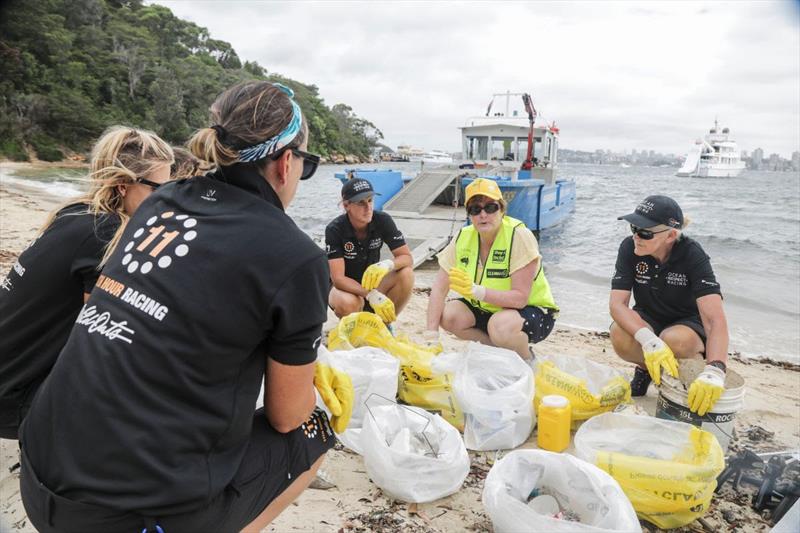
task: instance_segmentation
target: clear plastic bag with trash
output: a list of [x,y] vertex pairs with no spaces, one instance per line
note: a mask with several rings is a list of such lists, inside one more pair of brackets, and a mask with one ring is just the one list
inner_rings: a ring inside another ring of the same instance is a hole
[[[367,412],[365,401],[374,393],[393,398],[397,391],[399,364],[399,360],[380,348],[366,347],[349,350],[330,351],[324,346],[319,346],[317,362],[323,362],[346,373],[351,379],[354,391],[354,401],[352,415],[346,430],[337,436],[341,443],[357,453],[361,454],[360,435]],[[317,394],[317,406],[331,414],[321,399]]]
[[433,360],[432,370],[438,373],[450,372],[454,374],[453,389],[461,409],[465,414],[464,441],[467,448],[473,450],[493,450],[514,448],[527,440],[535,424],[535,416],[533,408],[534,384],[532,369],[513,351],[472,342],[468,345],[466,353],[445,353]]
[[617,482],[604,471],[573,456],[541,450],[516,450],[507,454],[492,467],[485,481],[482,499],[496,533],[537,532],[642,532],[634,509]]
[[470,460],[460,433],[440,416],[431,414],[420,408],[396,404],[388,399],[373,396],[368,401],[368,412],[361,435],[362,452],[369,478],[391,498],[411,503],[429,502],[452,494],[459,490],[469,472]]
[[604,470],[617,480],[640,517],[666,530],[687,525],[707,512],[717,484],[716,480],[724,467],[724,456],[720,444],[712,433],[686,423],[659,419],[651,417],[616,413],[605,413],[585,422],[577,432],[574,441],[578,456]]
[[549,395],[562,395],[570,401],[573,429],[579,426],[581,422],[599,414],[610,411],[620,404],[631,402],[631,392],[629,383],[619,371],[609,366],[591,360],[585,357],[566,355],[540,355],[536,357],[535,370],[535,405],[537,409],[543,397]]

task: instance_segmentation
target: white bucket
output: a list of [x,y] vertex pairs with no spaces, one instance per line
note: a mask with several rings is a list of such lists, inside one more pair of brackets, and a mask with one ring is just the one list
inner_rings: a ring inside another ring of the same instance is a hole
[[675,379],[662,373],[662,381],[657,403],[656,418],[686,422],[711,432],[716,436],[723,450],[726,451],[732,438],[736,413],[742,409],[744,394],[744,380],[740,375],[729,369],[726,374],[725,390],[710,412],[702,417],[690,411],[688,407],[688,390],[689,386],[705,367],[705,360],[680,360],[679,365],[679,378]]

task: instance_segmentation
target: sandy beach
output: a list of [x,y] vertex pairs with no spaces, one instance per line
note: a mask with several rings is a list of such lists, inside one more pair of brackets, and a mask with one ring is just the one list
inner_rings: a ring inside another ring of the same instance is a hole
[[[498,455],[493,452],[470,452],[472,467],[463,488],[454,495],[428,504],[412,505],[391,501],[368,479],[362,457],[342,448],[329,452],[324,467],[325,476],[335,486],[325,490],[308,490],[265,531],[294,531],[344,532],[353,531],[491,531],[492,527],[481,502],[482,482]],[[735,420],[736,436],[732,448],[747,447],[756,451],[769,451],[800,447],[800,369],[795,365],[756,359],[746,359],[731,353],[729,366],[746,380],[745,406]],[[0,276],[4,276],[50,212],[61,200],[18,185],[0,184]],[[578,355],[621,369],[630,377],[633,368],[615,357],[606,332],[567,328],[558,325],[549,338],[537,346],[537,353]],[[711,509],[702,522],[696,521],[680,531],[768,531],[771,525],[750,507],[746,498],[733,492],[728,485],[714,500]],[[19,470],[12,468],[18,461],[17,441],[1,440],[0,448],[0,531],[33,531],[22,506],[19,494]],[[420,335],[424,328],[428,289],[436,267],[430,266],[418,272],[415,290],[411,302],[396,322],[396,331]],[[631,409],[654,415],[658,390],[652,386],[646,397],[637,399]],[[450,336],[444,336],[445,350],[462,351],[466,343]],[[758,426],[775,435],[750,441],[746,430]],[[535,431],[521,448],[536,448]],[[335,326],[336,318],[329,313],[326,331]]]

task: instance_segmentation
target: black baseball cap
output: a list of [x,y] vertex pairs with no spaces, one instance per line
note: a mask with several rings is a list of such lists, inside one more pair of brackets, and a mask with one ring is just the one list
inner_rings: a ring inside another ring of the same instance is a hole
[[358,202],[376,195],[380,195],[380,193],[376,193],[368,180],[360,178],[354,178],[345,182],[341,190],[342,201]]
[[625,220],[635,226],[642,228],[649,228],[662,225],[677,229],[682,229],[684,222],[684,217],[681,208],[672,198],[661,195],[653,195],[646,198],[638,204],[634,212],[630,214],[618,217],[618,220]]

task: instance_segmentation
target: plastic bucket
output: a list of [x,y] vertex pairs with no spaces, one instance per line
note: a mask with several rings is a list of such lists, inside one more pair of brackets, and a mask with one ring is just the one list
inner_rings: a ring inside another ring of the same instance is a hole
[[716,436],[723,450],[726,451],[732,438],[736,413],[742,409],[744,394],[744,380],[740,375],[731,370],[727,370],[725,384],[725,391],[716,403],[711,411],[702,417],[688,409],[688,387],[701,372],[705,366],[705,361],[699,360],[680,360],[679,378],[675,379],[668,375],[662,375],[662,382],[657,402],[656,417],[663,419],[680,421],[689,423],[711,432]]

